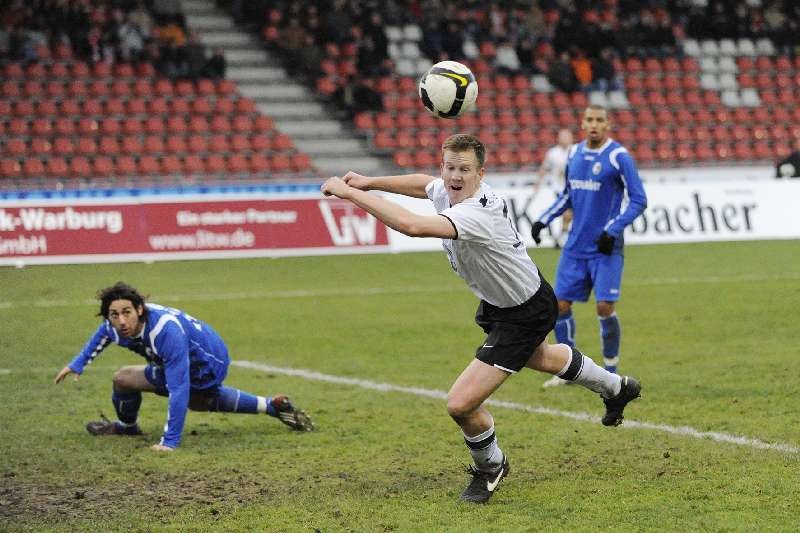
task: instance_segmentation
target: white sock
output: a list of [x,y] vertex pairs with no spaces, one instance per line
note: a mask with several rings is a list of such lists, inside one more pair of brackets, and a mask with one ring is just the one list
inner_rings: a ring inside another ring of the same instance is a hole
[[491,428],[475,436],[469,436],[464,433],[465,442],[469,448],[474,462],[477,469],[481,471],[496,471],[502,464],[503,458],[503,454],[497,443],[494,425],[492,422]]
[[618,395],[621,389],[621,379],[619,375],[610,372],[599,366],[591,359],[583,354],[575,348],[571,348],[571,356],[569,360],[557,375],[562,378],[579,384],[595,392],[599,393],[605,398],[612,398]]

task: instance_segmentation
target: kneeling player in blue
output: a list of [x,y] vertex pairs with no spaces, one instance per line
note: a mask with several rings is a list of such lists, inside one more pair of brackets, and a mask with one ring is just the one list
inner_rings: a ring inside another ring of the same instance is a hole
[[[555,291],[558,300],[559,314],[555,327],[556,341],[571,346],[575,345],[575,320],[572,313],[573,301],[586,302],[592,289],[595,293],[605,369],[615,373],[619,364],[621,329],[615,306],[620,297],[623,268],[624,231],[646,208],[647,198],[634,160],[623,146],[609,137],[610,123],[607,110],[601,106],[591,105],[585,110],[582,121],[582,128],[586,134],[586,140],[572,146],[567,156],[565,188],[553,203],[532,226],[532,237],[537,244],[541,243],[540,232],[564,211],[571,208],[573,212],[573,222],[557,268]],[[568,383],[555,376],[543,384],[547,387]]]
[[140,355],[148,361],[147,365],[123,367],[114,374],[112,400],[118,419],[113,422],[105,419],[87,424],[87,430],[94,435],[142,435],[137,420],[143,391],[169,397],[166,426],[162,438],[152,449],[170,452],[180,444],[187,410],[266,414],[276,418],[293,429],[301,431],[312,431],[313,425],[308,415],[294,407],[284,394],[271,397],[258,396],[223,385],[230,361],[226,345],[217,333],[207,324],[179,310],[146,302],[136,289],[122,282],[97,293],[101,304],[99,315],[105,319],[83,349],[55,378],[56,385],[73,372],[77,381],[86,366],[113,342]]

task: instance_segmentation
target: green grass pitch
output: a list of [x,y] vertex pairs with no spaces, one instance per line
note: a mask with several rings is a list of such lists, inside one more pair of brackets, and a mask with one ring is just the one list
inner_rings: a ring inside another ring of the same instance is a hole
[[[263,395],[284,392],[313,415],[319,431],[299,434],[264,416],[189,413],[182,447],[174,454],[158,454],[148,448],[159,438],[165,417],[165,399],[145,394],[140,421],[147,435],[140,438],[91,438],[83,426],[101,412],[111,417],[111,378],[115,368],[143,360],[114,346],[106,351],[78,382],[51,383],[54,376],[81,347],[97,324],[94,291],[121,279],[136,285],[156,302],[181,308],[213,325],[225,339],[235,360],[408,387],[446,391],[483,338],[472,320],[477,301],[449,267],[443,253],[7,268],[0,270],[0,530],[205,531],[527,531],[554,530],[751,531],[800,529],[800,423],[798,305],[800,301],[800,241],[774,241],[628,247],[619,313],[623,332],[621,370],[641,379],[644,395],[626,410],[627,427],[605,428],[597,422],[570,419],[557,413],[603,414],[600,398],[579,387],[541,388],[548,376],[527,371],[513,377],[495,394],[494,399],[556,410],[554,415],[493,406],[500,445],[511,459],[511,473],[487,506],[467,506],[456,500],[467,479],[468,452],[441,399],[233,366],[226,383]],[[594,304],[575,305],[578,346],[599,361],[600,344]],[[551,282],[558,256],[553,249],[529,251]],[[752,440],[737,444],[684,434],[691,431],[720,433]],[[788,450],[755,447],[755,441],[786,446]]]

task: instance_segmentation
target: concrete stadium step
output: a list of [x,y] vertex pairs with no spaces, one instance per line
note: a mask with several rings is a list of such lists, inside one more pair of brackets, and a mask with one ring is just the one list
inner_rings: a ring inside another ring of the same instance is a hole
[[297,147],[313,156],[357,156],[365,153],[366,147],[360,139],[351,138],[305,139],[301,138],[293,138]]
[[366,156],[328,157],[312,157],[313,163],[324,177],[335,175],[341,176],[350,170],[368,175],[377,175],[386,174],[393,171],[387,167],[386,162],[379,158]]
[[200,34],[202,40],[206,45],[211,47],[220,46],[224,48],[241,46],[258,46],[259,44],[255,37],[243,31],[205,31]]
[[288,134],[297,139],[312,139],[349,136],[339,121],[333,120],[316,120],[310,119],[308,120],[276,121],[276,127],[282,132]]
[[254,48],[231,48],[225,49],[225,56],[229,67],[241,65],[260,64],[268,60],[268,57],[262,49],[253,47]]
[[285,83],[281,84],[275,83],[254,83],[250,80],[243,81],[228,77],[236,82],[240,92],[246,96],[256,100],[260,103],[281,103],[286,105],[305,104],[311,99],[311,94],[308,89],[301,85],[297,84]]
[[271,117],[276,121],[287,120],[307,119],[310,117],[325,117],[327,116],[323,105],[316,102],[298,102],[294,103],[288,102],[262,102],[257,99],[257,107],[260,112]]
[[210,14],[206,15],[187,15],[187,26],[199,32],[214,31],[234,31],[237,29],[232,19],[225,15],[215,15]]
[[212,0],[182,0],[181,4],[183,13],[187,15],[214,14],[219,12]]
[[233,66],[228,66],[225,76],[237,82],[260,82],[264,83],[285,82],[289,80],[284,69],[276,67],[259,67],[251,66],[247,67]]

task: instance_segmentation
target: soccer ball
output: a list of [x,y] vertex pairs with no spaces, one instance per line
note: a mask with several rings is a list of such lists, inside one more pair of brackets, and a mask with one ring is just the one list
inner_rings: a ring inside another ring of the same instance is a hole
[[452,61],[443,61],[433,65],[422,77],[419,83],[419,95],[426,109],[435,116],[445,118],[455,118],[461,115],[473,106],[478,96],[478,85],[475,77],[468,67],[458,62]]

